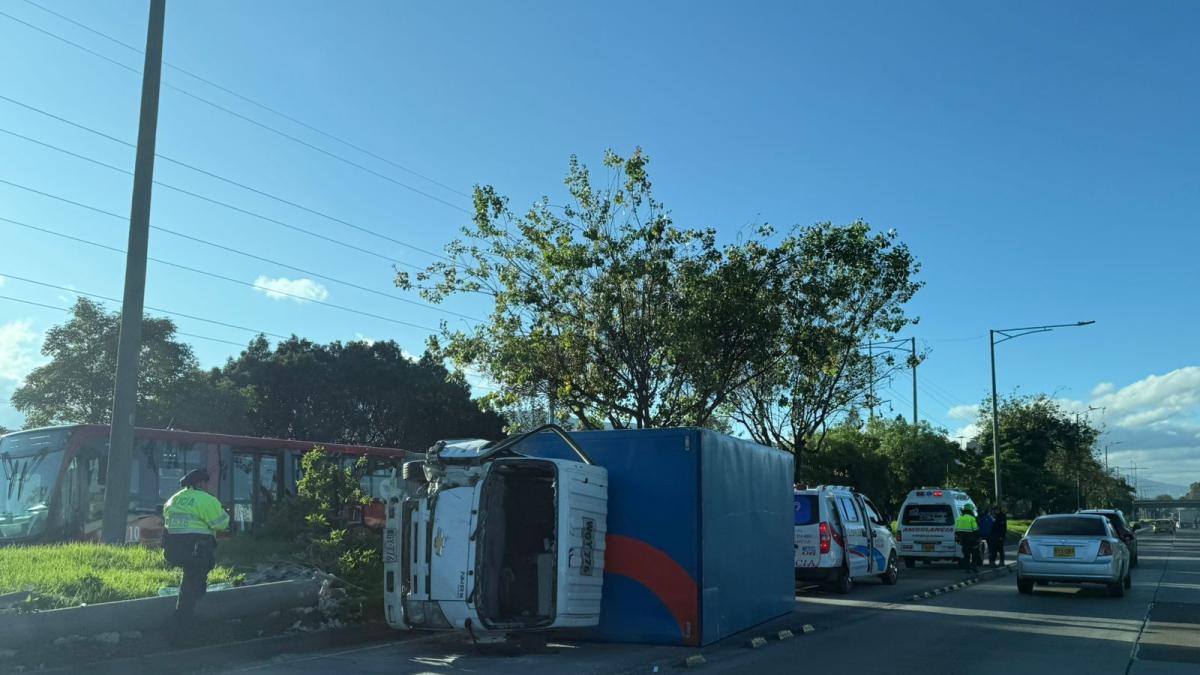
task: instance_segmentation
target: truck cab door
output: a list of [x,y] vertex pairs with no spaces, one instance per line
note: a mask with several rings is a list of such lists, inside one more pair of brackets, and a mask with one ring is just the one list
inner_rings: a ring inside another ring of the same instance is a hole
[[[581,627],[598,625],[600,616],[604,563],[608,490],[607,470],[603,467],[574,461],[553,460],[557,466],[557,520],[555,555],[539,559],[539,579],[554,579],[553,602],[557,610],[551,627]],[[542,574],[542,565],[556,567],[555,574]]]

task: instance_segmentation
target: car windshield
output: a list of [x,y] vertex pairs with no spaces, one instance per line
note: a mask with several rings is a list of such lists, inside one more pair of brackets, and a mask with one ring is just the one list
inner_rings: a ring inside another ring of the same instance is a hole
[[815,495],[794,495],[794,523],[796,526],[809,525],[816,523],[819,517],[818,512],[819,512],[817,498]]
[[1103,520],[1093,517],[1070,517],[1038,518],[1029,528],[1026,536],[1106,536],[1107,532]]
[[946,504],[917,504],[906,506],[903,511],[901,524],[913,526],[938,525],[953,525],[953,513],[951,507]]
[[48,505],[64,458],[63,441],[67,434],[64,430],[9,434],[0,440],[0,538],[25,537],[36,533],[35,529],[46,526]]

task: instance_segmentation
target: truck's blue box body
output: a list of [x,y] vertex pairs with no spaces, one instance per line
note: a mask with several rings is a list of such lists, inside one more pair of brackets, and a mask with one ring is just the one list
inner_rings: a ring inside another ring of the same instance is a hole
[[[609,471],[609,496],[601,624],[584,636],[597,640],[682,645],[705,645],[791,611],[794,601],[793,539],[793,459],[791,454],[703,429],[678,429],[575,432],[572,436],[593,460]],[[523,442],[521,451],[534,456],[572,457],[559,440],[546,436]]]

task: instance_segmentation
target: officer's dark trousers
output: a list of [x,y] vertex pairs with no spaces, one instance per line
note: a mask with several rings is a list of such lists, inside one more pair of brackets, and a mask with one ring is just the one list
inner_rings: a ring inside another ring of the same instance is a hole
[[1004,548],[1005,541],[1003,537],[992,537],[988,539],[988,555],[990,564],[995,565],[998,557],[1000,565],[1005,565],[1006,559]]
[[215,539],[212,535],[194,534],[167,534],[164,543],[164,555],[167,562],[174,567],[182,568],[183,576],[178,597],[175,615],[176,623],[183,624],[190,620],[199,599],[205,595],[207,587],[207,576],[215,565]]
[[961,545],[963,556],[961,567],[969,571],[978,568],[981,564],[979,548],[979,543],[980,539],[977,534],[968,532],[960,532],[955,535]]

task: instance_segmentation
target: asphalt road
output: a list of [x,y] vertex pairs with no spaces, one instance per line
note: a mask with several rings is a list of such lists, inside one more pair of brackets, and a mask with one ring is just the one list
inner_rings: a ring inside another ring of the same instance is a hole
[[1123,598],[1108,598],[1101,589],[1054,585],[1036,588],[1033,596],[1019,595],[1012,575],[927,600],[894,603],[861,597],[802,597],[797,600],[824,629],[795,640],[773,644],[747,655],[712,663],[711,672],[795,673],[799,670],[888,673],[1065,675],[1077,673],[1091,675],[1200,673],[1200,531],[1184,530],[1175,535],[1143,534],[1140,539],[1140,564],[1133,574],[1133,589]]
[[[506,655],[478,650],[456,636],[416,637],[397,634],[397,638],[348,649],[330,649],[304,654],[279,654],[268,660],[243,660],[239,666],[207,670],[225,673],[436,673],[479,672],[516,674],[678,672],[685,657],[700,653],[708,661],[695,672],[729,673],[868,672],[875,674],[895,673],[1069,675],[1200,673],[1200,532],[1185,529],[1176,536],[1143,534],[1139,567],[1134,570],[1134,588],[1122,599],[1105,597],[1103,591],[1066,586],[1039,587],[1031,597],[1017,594],[1014,576],[1005,575],[927,599],[913,601],[911,596],[962,582],[968,575],[944,563],[902,570],[898,586],[864,581],[845,597],[816,589],[799,590],[793,614],[701,650],[667,647],[578,643],[555,645],[545,654]],[[766,647],[752,650],[745,645],[756,634],[770,638]],[[798,637],[782,642],[773,637],[782,628],[794,629]],[[805,623],[816,628],[811,634],[798,634]]]

